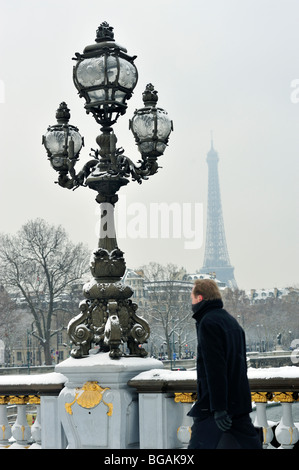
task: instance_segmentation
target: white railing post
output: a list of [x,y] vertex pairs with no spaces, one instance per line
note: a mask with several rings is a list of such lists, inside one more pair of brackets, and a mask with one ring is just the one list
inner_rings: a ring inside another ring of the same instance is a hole
[[8,449],[23,448],[28,448],[28,442],[31,436],[31,430],[29,425],[27,421],[26,410],[27,403],[28,397],[24,396],[14,396],[10,398],[10,404],[17,404],[17,417],[16,421],[12,427],[12,435],[16,441]]
[[285,449],[292,449],[296,443],[299,439],[299,432],[293,421],[292,404],[294,400],[292,392],[287,392],[285,393],[275,393],[274,401],[280,401],[282,408],[282,416],[280,422],[275,430],[275,434],[276,438],[280,445],[280,448]]
[[9,398],[5,396],[0,396],[0,448],[6,448],[10,446],[10,444],[9,439],[10,439],[12,435],[11,431],[11,427],[8,422],[7,415],[7,403],[8,405]]
[[177,436],[178,440],[182,443],[182,448],[187,448],[191,437],[191,429],[193,422],[193,418],[188,416],[188,412],[189,412],[195,399],[195,393],[175,393],[175,397],[174,400],[182,409],[181,413],[183,417],[182,424],[178,427],[177,432]]
[[32,445],[28,448],[33,449],[41,449],[41,428],[40,407],[40,397],[32,395],[33,396],[29,396],[29,404],[35,404],[36,406],[36,417],[34,422],[31,427],[31,435],[34,441]]
[[266,409],[268,400],[271,399],[272,395],[270,392],[270,394],[265,392],[260,392],[258,393],[252,393],[252,401],[254,401],[256,405],[256,415],[254,423],[254,427],[258,428],[262,428],[263,432],[263,441],[262,445],[265,450],[271,442],[274,436],[272,429],[269,425],[267,418]]

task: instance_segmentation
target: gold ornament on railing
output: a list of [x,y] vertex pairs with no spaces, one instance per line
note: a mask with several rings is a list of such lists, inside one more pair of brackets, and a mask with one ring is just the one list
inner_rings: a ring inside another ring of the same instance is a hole
[[274,402],[287,403],[291,403],[295,401],[293,392],[275,392],[274,395],[273,400]]
[[78,392],[76,393],[75,398],[72,403],[65,403],[65,409],[68,414],[72,415],[72,406],[77,402],[78,405],[84,408],[93,408],[98,405],[102,401],[108,408],[107,416],[112,416],[113,408],[113,403],[106,403],[103,398],[103,395],[106,390],[110,390],[110,388],[103,388],[95,381],[89,381],[84,384],[82,388],[77,389]]
[[267,403],[267,402],[272,400],[273,398],[273,394],[270,392],[252,392],[251,395],[251,400],[256,403]]
[[28,402],[28,396],[26,395],[21,395],[17,396],[10,396],[9,402],[11,403],[9,404],[20,405],[26,405]]
[[8,396],[2,395],[0,397],[0,405],[4,405],[8,404],[10,400]]
[[174,394],[175,396],[174,401],[177,403],[181,402],[182,403],[191,403],[195,402],[197,398],[197,394],[195,393],[176,393]]

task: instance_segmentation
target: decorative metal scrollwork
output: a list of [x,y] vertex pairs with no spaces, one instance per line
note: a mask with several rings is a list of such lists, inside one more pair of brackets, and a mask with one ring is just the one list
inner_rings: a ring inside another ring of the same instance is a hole
[[[70,111],[65,102],[61,103],[56,113],[57,124],[48,127],[42,141],[53,169],[58,172],[58,184],[62,187],[73,190],[81,186],[88,187],[97,192],[96,200],[100,205],[103,219],[108,203],[113,209],[118,199],[117,191],[129,183],[129,178],[140,183],[156,173],[159,167],[157,160],[165,151],[173,125],[166,111],[157,107],[158,95],[152,84],[148,84],[143,94],[143,107],[135,111],[129,125],[142,158],[136,164],[125,155],[122,147],[117,147],[117,139],[112,127],[120,116],[126,112],[127,104],[137,83],[138,73],[134,61],[137,56],[129,56],[126,49],[115,43],[113,29],[108,23],[104,22],[98,28],[94,44],[86,46],[82,54],[75,53],[76,64],[73,70],[73,80],[81,98],[85,99],[85,108],[101,126],[101,134],[96,137],[97,149],[91,149],[90,158],[78,174],[75,169],[84,140],[81,136],[78,128],[70,124]],[[117,358],[121,356],[120,345],[126,342],[131,355],[145,357],[148,353],[140,346],[147,341],[150,331],[148,323],[136,314],[137,306],[129,298],[134,294],[130,287],[122,284],[121,280],[124,275],[126,267],[123,253],[118,247],[114,230],[113,210],[110,220],[112,230],[108,234],[102,229],[97,250],[93,253],[90,265],[92,278],[82,289],[86,299],[80,303],[80,313],[71,320],[68,326],[68,331],[72,345],[71,356],[78,358],[88,355],[91,349],[98,347],[99,351],[110,351],[110,357]]]

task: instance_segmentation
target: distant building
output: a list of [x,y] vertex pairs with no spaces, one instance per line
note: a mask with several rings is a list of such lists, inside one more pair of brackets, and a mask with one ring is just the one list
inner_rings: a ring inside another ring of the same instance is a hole
[[127,269],[122,281],[125,284],[130,286],[134,292],[131,298],[134,301],[141,307],[149,306],[157,295],[159,294],[161,300],[163,297],[163,293],[170,290],[175,292],[179,301],[183,301],[189,299],[194,283],[194,279],[213,279],[221,290],[227,288],[226,284],[216,278],[214,273],[206,274],[194,273],[196,274],[187,274],[184,272],[181,273],[181,277],[174,280],[168,280],[150,281],[145,279],[142,271],[135,271],[131,269]]
[[282,299],[282,298],[287,296],[292,295],[292,293],[296,294],[298,293],[298,289],[290,288],[273,288],[269,289],[252,289],[245,291],[246,295],[252,303],[259,302],[267,300],[271,298],[276,299]]
[[183,280],[190,281],[194,282],[196,279],[211,279],[215,281],[220,289],[224,289],[228,287],[226,283],[216,278],[216,273],[204,273],[206,274],[200,273],[197,273],[193,274],[185,274],[183,278]]
[[122,279],[122,283],[127,285],[131,287],[133,291],[133,294],[131,298],[134,301],[140,306],[146,306],[148,297],[147,292],[145,285],[145,281],[144,276],[142,272],[137,272],[131,269],[127,269]]

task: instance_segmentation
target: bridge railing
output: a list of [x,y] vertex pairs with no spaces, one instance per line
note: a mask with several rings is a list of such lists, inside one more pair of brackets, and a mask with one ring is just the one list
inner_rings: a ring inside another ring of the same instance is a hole
[[[174,371],[157,369],[142,373],[132,379],[128,385],[135,387],[139,396],[139,402],[140,448],[186,448],[190,439],[192,420],[187,414],[196,399],[196,371]],[[293,366],[279,368],[259,369],[250,368],[248,372],[253,406],[255,413],[254,426],[263,430],[263,448],[279,448],[292,449],[299,440],[299,413],[295,424],[293,404],[298,401],[299,385],[299,367]],[[271,421],[268,417],[270,406],[274,403],[280,404],[279,417],[277,422]]]
[[[65,377],[61,374],[53,372],[49,373],[32,375],[10,375],[0,376],[0,447],[12,449],[30,448],[34,449],[49,448],[66,448],[66,443],[60,421],[58,410],[57,398],[65,383]],[[15,417],[11,417],[11,411],[13,407],[14,411]],[[9,421],[13,421],[12,425]]]
[[[9,376],[0,376],[0,447],[11,449],[22,448],[37,449],[60,449],[67,448],[67,441],[61,423],[58,404],[58,395],[63,388],[66,378],[62,374],[54,372],[45,374]],[[187,448],[190,437],[192,420],[187,414],[196,398],[196,371],[174,371],[163,369],[155,369],[139,374],[129,381],[128,385],[136,389],[138,397],[139,416],[136,416],[136,426],[139,430],[139,447],[145,449],[172,449]],[[263,430],[263,447],[292,449],[299,444],[299,406],[294,405],[299,401],[299,367],[291,366],[271,369],[249,369],[248,373],[255,412],[254,425]],[[272,421],[269,417],[270,404],[279,404],[279,419]],[[11,411],[13,406],[16,414],[11,423]]]

